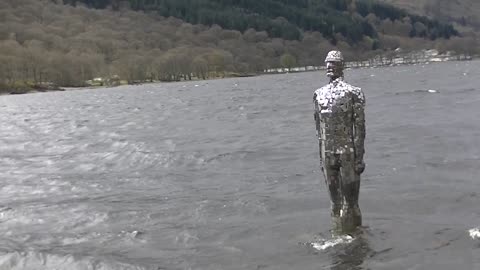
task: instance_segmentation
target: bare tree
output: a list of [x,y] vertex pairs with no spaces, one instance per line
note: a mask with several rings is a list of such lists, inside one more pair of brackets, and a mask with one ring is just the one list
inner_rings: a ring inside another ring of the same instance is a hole
[[290,70],[291,72],[291,68],[295,67],[297,65],[297,61],[295,57],[292,55],[288,53],[284,53],[280,58],[280,63],[283,68],[287,68],[289,72]]

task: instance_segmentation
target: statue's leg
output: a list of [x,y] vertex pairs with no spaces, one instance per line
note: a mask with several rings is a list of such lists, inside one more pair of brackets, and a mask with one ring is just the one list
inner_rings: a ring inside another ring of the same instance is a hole
[[349,232],[353,232],[357,227],[361,226],[362,222],[361,212],[358,204],[360,187],[360,175],[356,173],[355,168],[355,159],[353,153],[347,153],[341,155],[340,180],[341,189],[342,197],[342,208],[340,213],[340,217],[342,226],[342,231],[347,233]]
[[334,154],[328,154],[324,156],[323,171],[325,179],[328,189],[331,202],[331,214],[335,227],[339,226],[340,219],[340,213],[342,205],[342,198],[340,182],[340,163],[339,156]]

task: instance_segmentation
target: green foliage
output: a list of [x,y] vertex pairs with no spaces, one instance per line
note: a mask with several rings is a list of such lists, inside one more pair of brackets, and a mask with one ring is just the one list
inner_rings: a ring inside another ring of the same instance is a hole
[[[352,16],[351,12],[356,12],[365,17],[369,14],[375,14],[379,19],[401,20],[409,16],[412,25],[419,21],[427,26],[427,30],[419,33],[412,29],[410,36],[428,37],[433,40],[439,37],[446,38],[458,34],[452,26],[443,24],[424,17],[409,14],[405,11],[386,4],[367,0],[356,1],[352,0],[127,0],[132,10],[156,11],[163,17],[176,17],[193,24],[201,24],[211,26],[216,24],[225,29],[231,29],[243,32],[250,28],[260,31],[266,31],[270,37],[276,37],[288,40],[299,40],[303,37],[301,31],[317,31],[336,44],[335,34],[342,34],[350,44],[355,44],[361,41],[364,36],[374,38],[378,36],[374,26],[367,22],[365,18]],[[72,4],[82,2],[90,7],[103,8],[109,6],[118,7],[120,0],[64,0],[65,3]]]
[[297,62],[295,57],[292,55],[288,53],[284,54],[283,54],[280,59],[280,63],[283,68],[287,68],[289,70],[294,67],[297,66]]
[[365,17],[370,14],[374,14],[378,18],[383,20],[388,18],[392,21],[400,21],[408,19],[412,25],[413,27],[416,23],[421,23],[426,26],[426,31],[417,31],[414,26],[410,34],[411,37],[427,37],[433,40],[437,38],[449,38],[452,36],[457,36],[459,33],[455,30],[451,24],[445,24],[435,20],[430,19],[424,16],[409,14],[404,10],[393,7],[393,6],[382,3],[375,2],[371,0],[361,0],[356,3],[357,11],[361,16]]
[[62,1],[66,4],[75,5],[78,3],[82,3],[85,4],[90,7],[97,8],[105,8],[113,2],[115,2],[116,1],[108,0],[64,0]]

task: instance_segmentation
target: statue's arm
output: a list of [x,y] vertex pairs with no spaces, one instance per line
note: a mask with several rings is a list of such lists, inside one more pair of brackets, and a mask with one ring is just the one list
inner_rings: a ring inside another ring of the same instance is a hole
[[[318,103],[317,94],[318,93],[314,93],[313,99],[314,107],[314,117],[316,128],[316,133],[319,144],[319,148],[320,150],[322,145],[321,135],[320,118],[320,107]],[[320,155],[320,163],[322,163],[322,155]]]
[[353,103],[354,113],[353,117],[354,121],[354,137],[355,153],[355,157],[358,163],[363,163],[363,158],[365,150],[364,147],[364,143],[366,134],[365,117],[365,97],[360,88],[356,93],[354,93],[353,99],[354,105]]

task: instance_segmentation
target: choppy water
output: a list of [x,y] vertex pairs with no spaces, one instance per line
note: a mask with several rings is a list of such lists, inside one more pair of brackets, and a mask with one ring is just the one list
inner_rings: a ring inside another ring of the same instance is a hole
[[[346,80],[363,88],[367,97],[367,169],[363,177],[360,201],[366,227],[361,237],[345,241],[329,240],[330,221],[328,196],[320,174],[311,99],[315,89],[326,83],[324,74],[316,72],[209,81],[163,84],[0,97],[0,269],[305,269],[480,269],[480,242],[468,232],[480,225],[479,163],[480,159],[480,61],[375,69],[350,70]],[[423,92],[436,89],[438,93]]]

